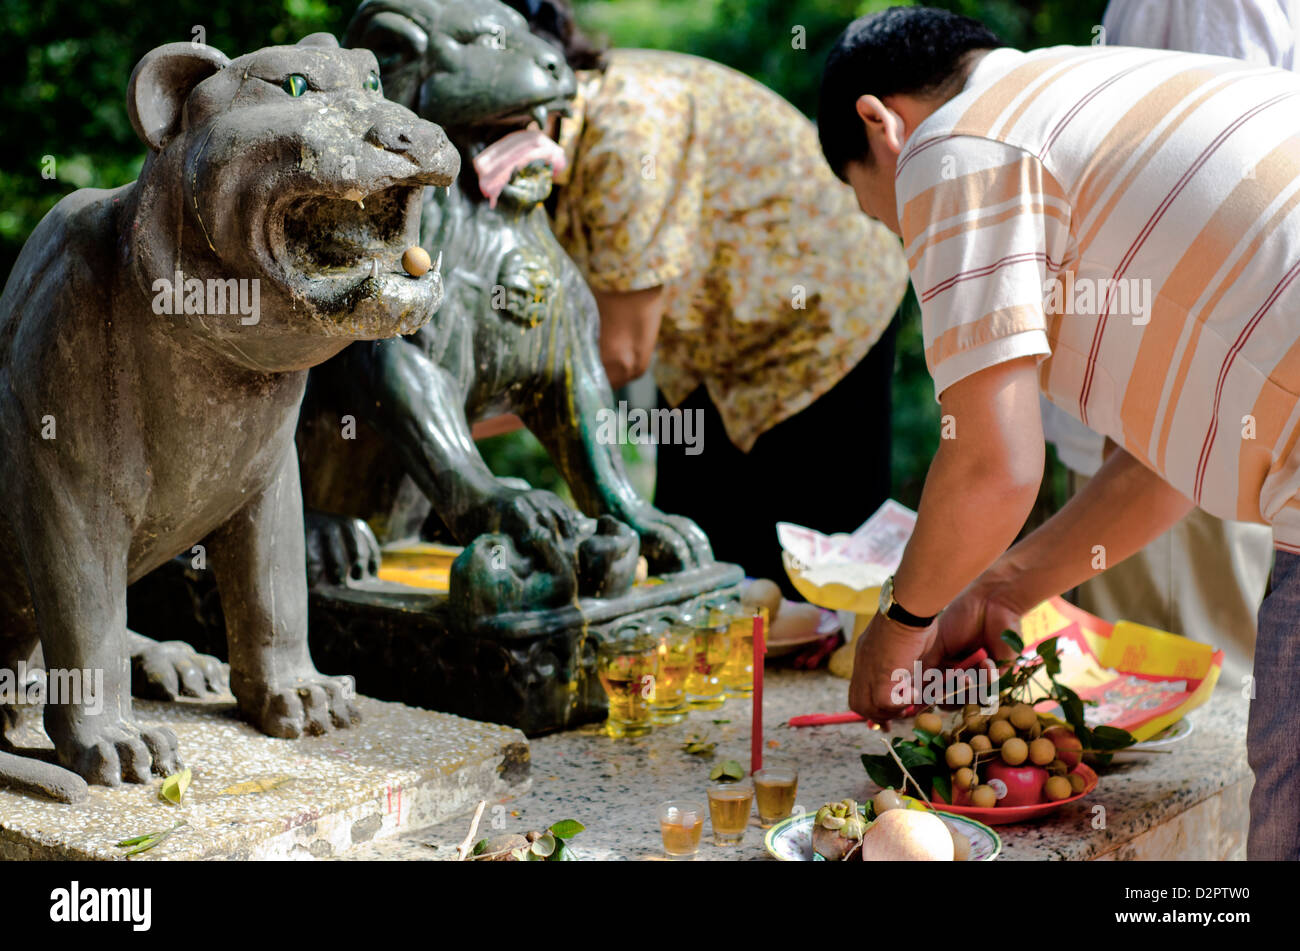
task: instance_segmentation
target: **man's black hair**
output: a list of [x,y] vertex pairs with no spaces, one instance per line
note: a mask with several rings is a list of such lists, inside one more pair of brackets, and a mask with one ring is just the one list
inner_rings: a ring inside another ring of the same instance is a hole
[[557,46],[564,54],[570,68],[576,70],[604,70],[606,66],[604,47],[590,39],[577,25],[572,7],[567,0],[503,0],[526,18],[533,33]]
[[818,129],[823,152],[834,173],[845,181],[845,168],[849,161],[868,159],[868,143],[863,124],[855,109],[859,96],[870,94],[882,99],[895,94],[949,98],[959,91],[966,77],[966,56],[973,51],[992,49],[1004,45],[992,31],[974,19],[930,7],[894,7],[858,18],[845,29],[830,52],[823,75],[818,113]]

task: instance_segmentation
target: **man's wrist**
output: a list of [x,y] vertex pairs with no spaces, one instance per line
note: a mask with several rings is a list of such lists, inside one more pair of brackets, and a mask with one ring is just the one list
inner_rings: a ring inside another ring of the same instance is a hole
[[[892,595],[894,603],[910,614],[922,619],[936,617],[946,605],[932,605],[926,603],[919,590],[907,586],[906,581],[900,581],[896,574],[891,578],[892,584]],[[901,624],[905,623],[896,618],[889,619]]]

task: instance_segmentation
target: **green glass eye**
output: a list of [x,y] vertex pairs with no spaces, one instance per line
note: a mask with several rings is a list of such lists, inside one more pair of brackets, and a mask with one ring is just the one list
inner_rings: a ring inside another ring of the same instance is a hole
[[380,91],[380,78],[378,74],[373,71],[371,71],[366,78],[364,85],[367,90],[374,91]]
[[289,95],[296,98],[301,96],[309,89],[306,77],[300,74],[291,74],[284,81],[283,87]]

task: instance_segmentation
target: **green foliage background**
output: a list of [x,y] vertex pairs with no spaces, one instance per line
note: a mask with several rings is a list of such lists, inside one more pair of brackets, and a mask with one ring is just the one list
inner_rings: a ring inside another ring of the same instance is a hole
[[[310,0],[168,0],[164,3],[100,0],[90,3],[67,0],[0,0],[0,138],[4,143],[0,174],[0,272],[7,275],[28,233],[58,199],[78,187],[115,187],[135,179],[144,152],[129,125],[123,95],[132,67],[145,52],[162,43],[193,40],[195,27],[203,27],[206,42],[233,56],[265,45],[290,42],[319,29],[340,33],[357,4]],[[855,16],[891,5],[883,0],[579,0],[579,21],[615,45],[674,49],[714,59],[754,76],[811,115],[825,54],[844,25]],[[914,311],[901,332],[895,394],[895,497],[914,506],[938,437],[938,411],[921,353],[920,332]],[[933,4],[983,19],[1011,45],[1027,48],[1060,43],[1089,44],[1104,8],[1104,0],[931,0]],[[539,486],[555,486],[559,478],[539,445],[525,434],[488,440],[484,453],[500,472],[521,475]],[[807,48],[795,49],[791,43],[796,27],[803,27]],[[41,176],[44,157],[54,157],[55,178]],[[846,425],[846,445],[852,445],[851,422]]]

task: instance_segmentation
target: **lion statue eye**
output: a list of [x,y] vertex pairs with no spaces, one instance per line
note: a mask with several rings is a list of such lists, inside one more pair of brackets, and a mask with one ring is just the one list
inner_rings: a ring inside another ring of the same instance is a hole
[[381,87],[380,76],[372,70],[365,79],[364,86],[367,90],[374,91],[379,91]]
[[308,90],[309,86],[306,77],[301,74],[291,74],[284,79],[283,87],[290,96],[296,98],[301,96]]

